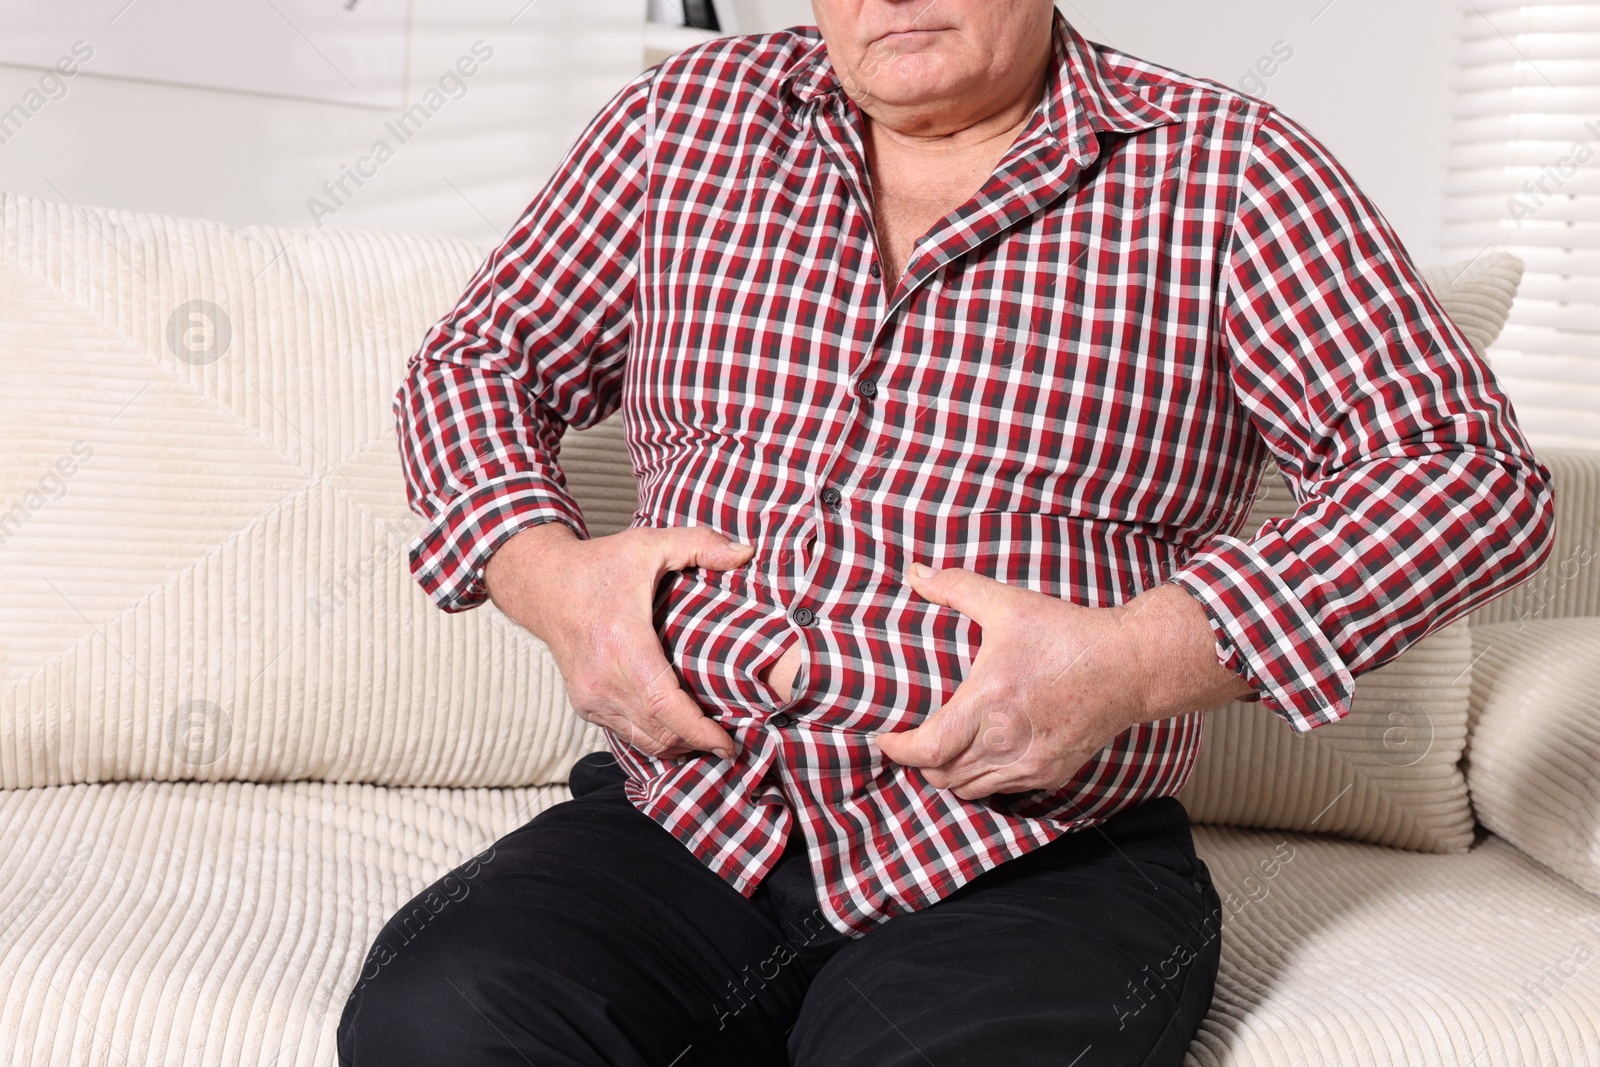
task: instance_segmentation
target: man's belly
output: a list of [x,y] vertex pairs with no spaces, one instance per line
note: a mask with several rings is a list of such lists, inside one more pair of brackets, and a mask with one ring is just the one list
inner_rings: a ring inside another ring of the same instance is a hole
[[787,647],[778,660],[768,666],[760,675],[761,681],[773,689],[783,701],[788,701],[792,696],[793,682],[798,671],[801,655],[799,643],[791,638]]

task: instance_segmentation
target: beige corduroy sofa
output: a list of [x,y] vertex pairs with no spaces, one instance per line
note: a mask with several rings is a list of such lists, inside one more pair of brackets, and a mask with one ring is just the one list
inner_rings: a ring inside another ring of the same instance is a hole
[[[336,1019],[378,926],[430,881],[565,795],[566,768],[601,740],[566,708],[559,677],[542,646],[489,608],[453,616],[436,611],[407,575],[404,550],[419,525],[404,503],[389,404],[406,359],[481,261],[485,247],[400,233],[250,229],[0,195],[0,685],[0,1063],[20,1067],[66,1064],[333,1064]],[[1235,704],[1209,715],[1203,762],[1183,795],[1224,902],[1222,971],[1215,1005],[1190,1053],[1193,1065],[1600,1065],[1600,567],[1600,454],[1549,452],[1558,492],[1560,541],[1539,578],[1362,679],[1351,719],[1300,738],[1261,709]],[[564,464],[596,535],[628,525],[634,485],[614,422],[570,438]],[[1429,275],[1457,320],[1480,347],[1497,333],[1521,270],[1493,255],[1463,272]],[[1152,959],[1145,989],[1107,990],[1107,1013],[1129,1011],[1162,982],[1169,961]],[[1294,507],[1280,480],[1267,477],[1251,523]],[[447,900],[416,912],[417,937]]]

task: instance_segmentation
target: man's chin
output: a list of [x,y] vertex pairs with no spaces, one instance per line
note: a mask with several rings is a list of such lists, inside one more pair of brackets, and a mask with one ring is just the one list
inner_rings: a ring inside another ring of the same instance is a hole
[[881,74],[866,83],[865,98],[898,109],[912,110],[923,107],[936,108],[960,95],[962,81],[951,58],[934,52],[917,52],[896,57]]

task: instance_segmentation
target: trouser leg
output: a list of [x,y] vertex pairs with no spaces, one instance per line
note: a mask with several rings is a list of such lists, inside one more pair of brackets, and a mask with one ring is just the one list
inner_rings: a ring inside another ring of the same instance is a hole
[[784,1043],[809,977],[802,966],[773,967],[774,954],[787,940],[778,919],[761,901],[751,902],[702,865],[681,843],[626,801],[619,776],[594,779],[589,768],[579,768],[573,782],[584,794],[553,806],[426,890],[392,918],[379,934],[340,1023],[337,1048],[343,1066],[471,1064],[475,1067],[692,1067],[696,1065],[783,1065]]
[[1120,813],[1099,827],[1077,832],[985,873],[940,902],[914,914],[896,917],[843,948],[822,967],[807,994],[788,1046],[793,1067],[1030,1067],[1178,1066],[1210,1003],[1220,954],[1220,904],[1204,864],[1194,853],[1182,804],[1165,797]]

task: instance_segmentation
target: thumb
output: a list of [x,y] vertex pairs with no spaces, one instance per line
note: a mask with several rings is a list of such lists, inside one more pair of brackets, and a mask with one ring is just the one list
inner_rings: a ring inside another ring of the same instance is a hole
[[665,547],[664,556],[661,566],[663,570],[679,570],[689,567],[700,567],[711,570],[722,571],[737,568],[749,562],[754,553],[753,546],[736,543],[707,527],[682,527],[673,529]]
[[879,749],[893,762],[908,766],[922,768],[943,766],[971,747],[975,734],[975,723],[968,722],[969,716],[964,715],[959,705],[946,704],[917,727],[906,731],[878,733],[874,739]]
[[986,618],[991,617],[1000,599],[1009,592],[1010,587],[976,572],[960,568],[937,570],[920,563],[912,563],[906,572],[907,582],[916,593],[932,603],[951,608],[981,624]]

